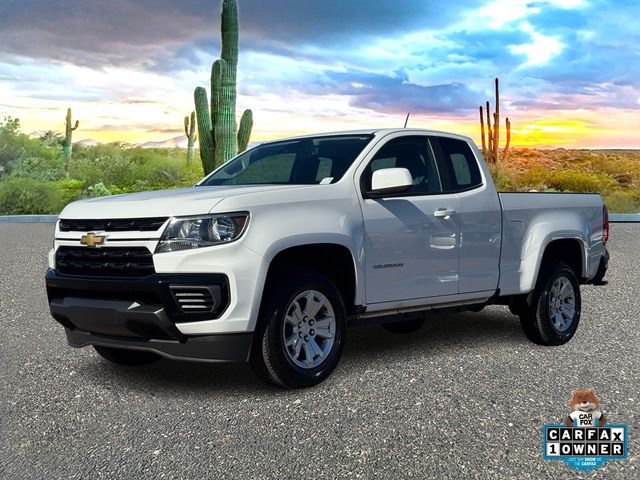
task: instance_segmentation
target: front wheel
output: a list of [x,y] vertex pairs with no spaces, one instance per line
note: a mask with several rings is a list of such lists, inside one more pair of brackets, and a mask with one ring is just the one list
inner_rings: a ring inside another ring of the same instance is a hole
[[339,291],[330,280],[319,274],[308,272],[292,272],[282,275],[268,291],[258,322],[251,359],[251,363],[258,376],[267,382],[282,388],[302,388],[315,385],[323,381],[335,368],[339,360],[343,346],[346,316],[344,304]]
[[94,345],[94,348],[101,357],[113,363],[130,366],[138,366],[151,364],[159,360],[160,356],[154,353],[145,351],[121,349]]
[[573,270],[565,263],[560,262],[543,266],[530,303],[519,315],[522,327],[527,337],[535,343],[542,345],[561,345],[569,341],[574,335],[579,324],[581,308],[581,296],[579,282]]

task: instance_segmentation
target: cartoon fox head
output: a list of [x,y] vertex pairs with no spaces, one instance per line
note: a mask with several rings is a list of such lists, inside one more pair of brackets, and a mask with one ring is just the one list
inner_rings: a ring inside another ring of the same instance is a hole
[[577,390],[572,391],[572,397],[569,403],[570,410],[573,411],[579,410],[583,412],[592,412],[600,409],[600,400],[595,394],[592,388]]

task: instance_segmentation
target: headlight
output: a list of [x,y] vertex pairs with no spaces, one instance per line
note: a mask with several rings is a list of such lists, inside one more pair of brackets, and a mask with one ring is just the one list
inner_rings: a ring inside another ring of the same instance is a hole
[[237,239],[243,232],[250,216],[247,212],[235,214],[204,216],[188,218],[173,218],[164,233],[156,249],[156,253],[170,252],[205,247],[231,242]]

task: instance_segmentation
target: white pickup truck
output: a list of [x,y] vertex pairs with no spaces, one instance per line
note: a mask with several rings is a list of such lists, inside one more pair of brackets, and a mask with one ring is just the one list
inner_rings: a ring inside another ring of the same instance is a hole
[[519,317],[527,338],[541,345],[559,345],[571,340],[579,324],[581,307],[580,285],[591,281],[606,267],[608,228],[607,210],[598,194],[497,193],[488,169],[472,139],[458,135],[414,129],[385,129],[312,135],[260,144],[233,159],[191,188],[148,192],[78,201],[66,206],[57,223],[46,279],[51,314],[65,329],[68,342],[73,347],[92,345],[102,357],[120,364],[141,365],[162,357],[206,361],[250,361],[260,377],[279,387],[306,387],[324,380],[337,365],[345,340],[345,329],[349,323],[378,322],[391,332],[410,332],[419,328],[427,311],[478,310],[489,304],[506,304]]

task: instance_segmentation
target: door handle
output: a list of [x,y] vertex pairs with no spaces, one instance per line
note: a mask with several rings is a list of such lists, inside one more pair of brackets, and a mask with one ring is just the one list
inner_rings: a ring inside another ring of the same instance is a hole
[[443,208],[439,208],[435,211],[434,212],[434,216],[440,218],[448,219],[448,218],[456,213],[456,211],[452,209]]

